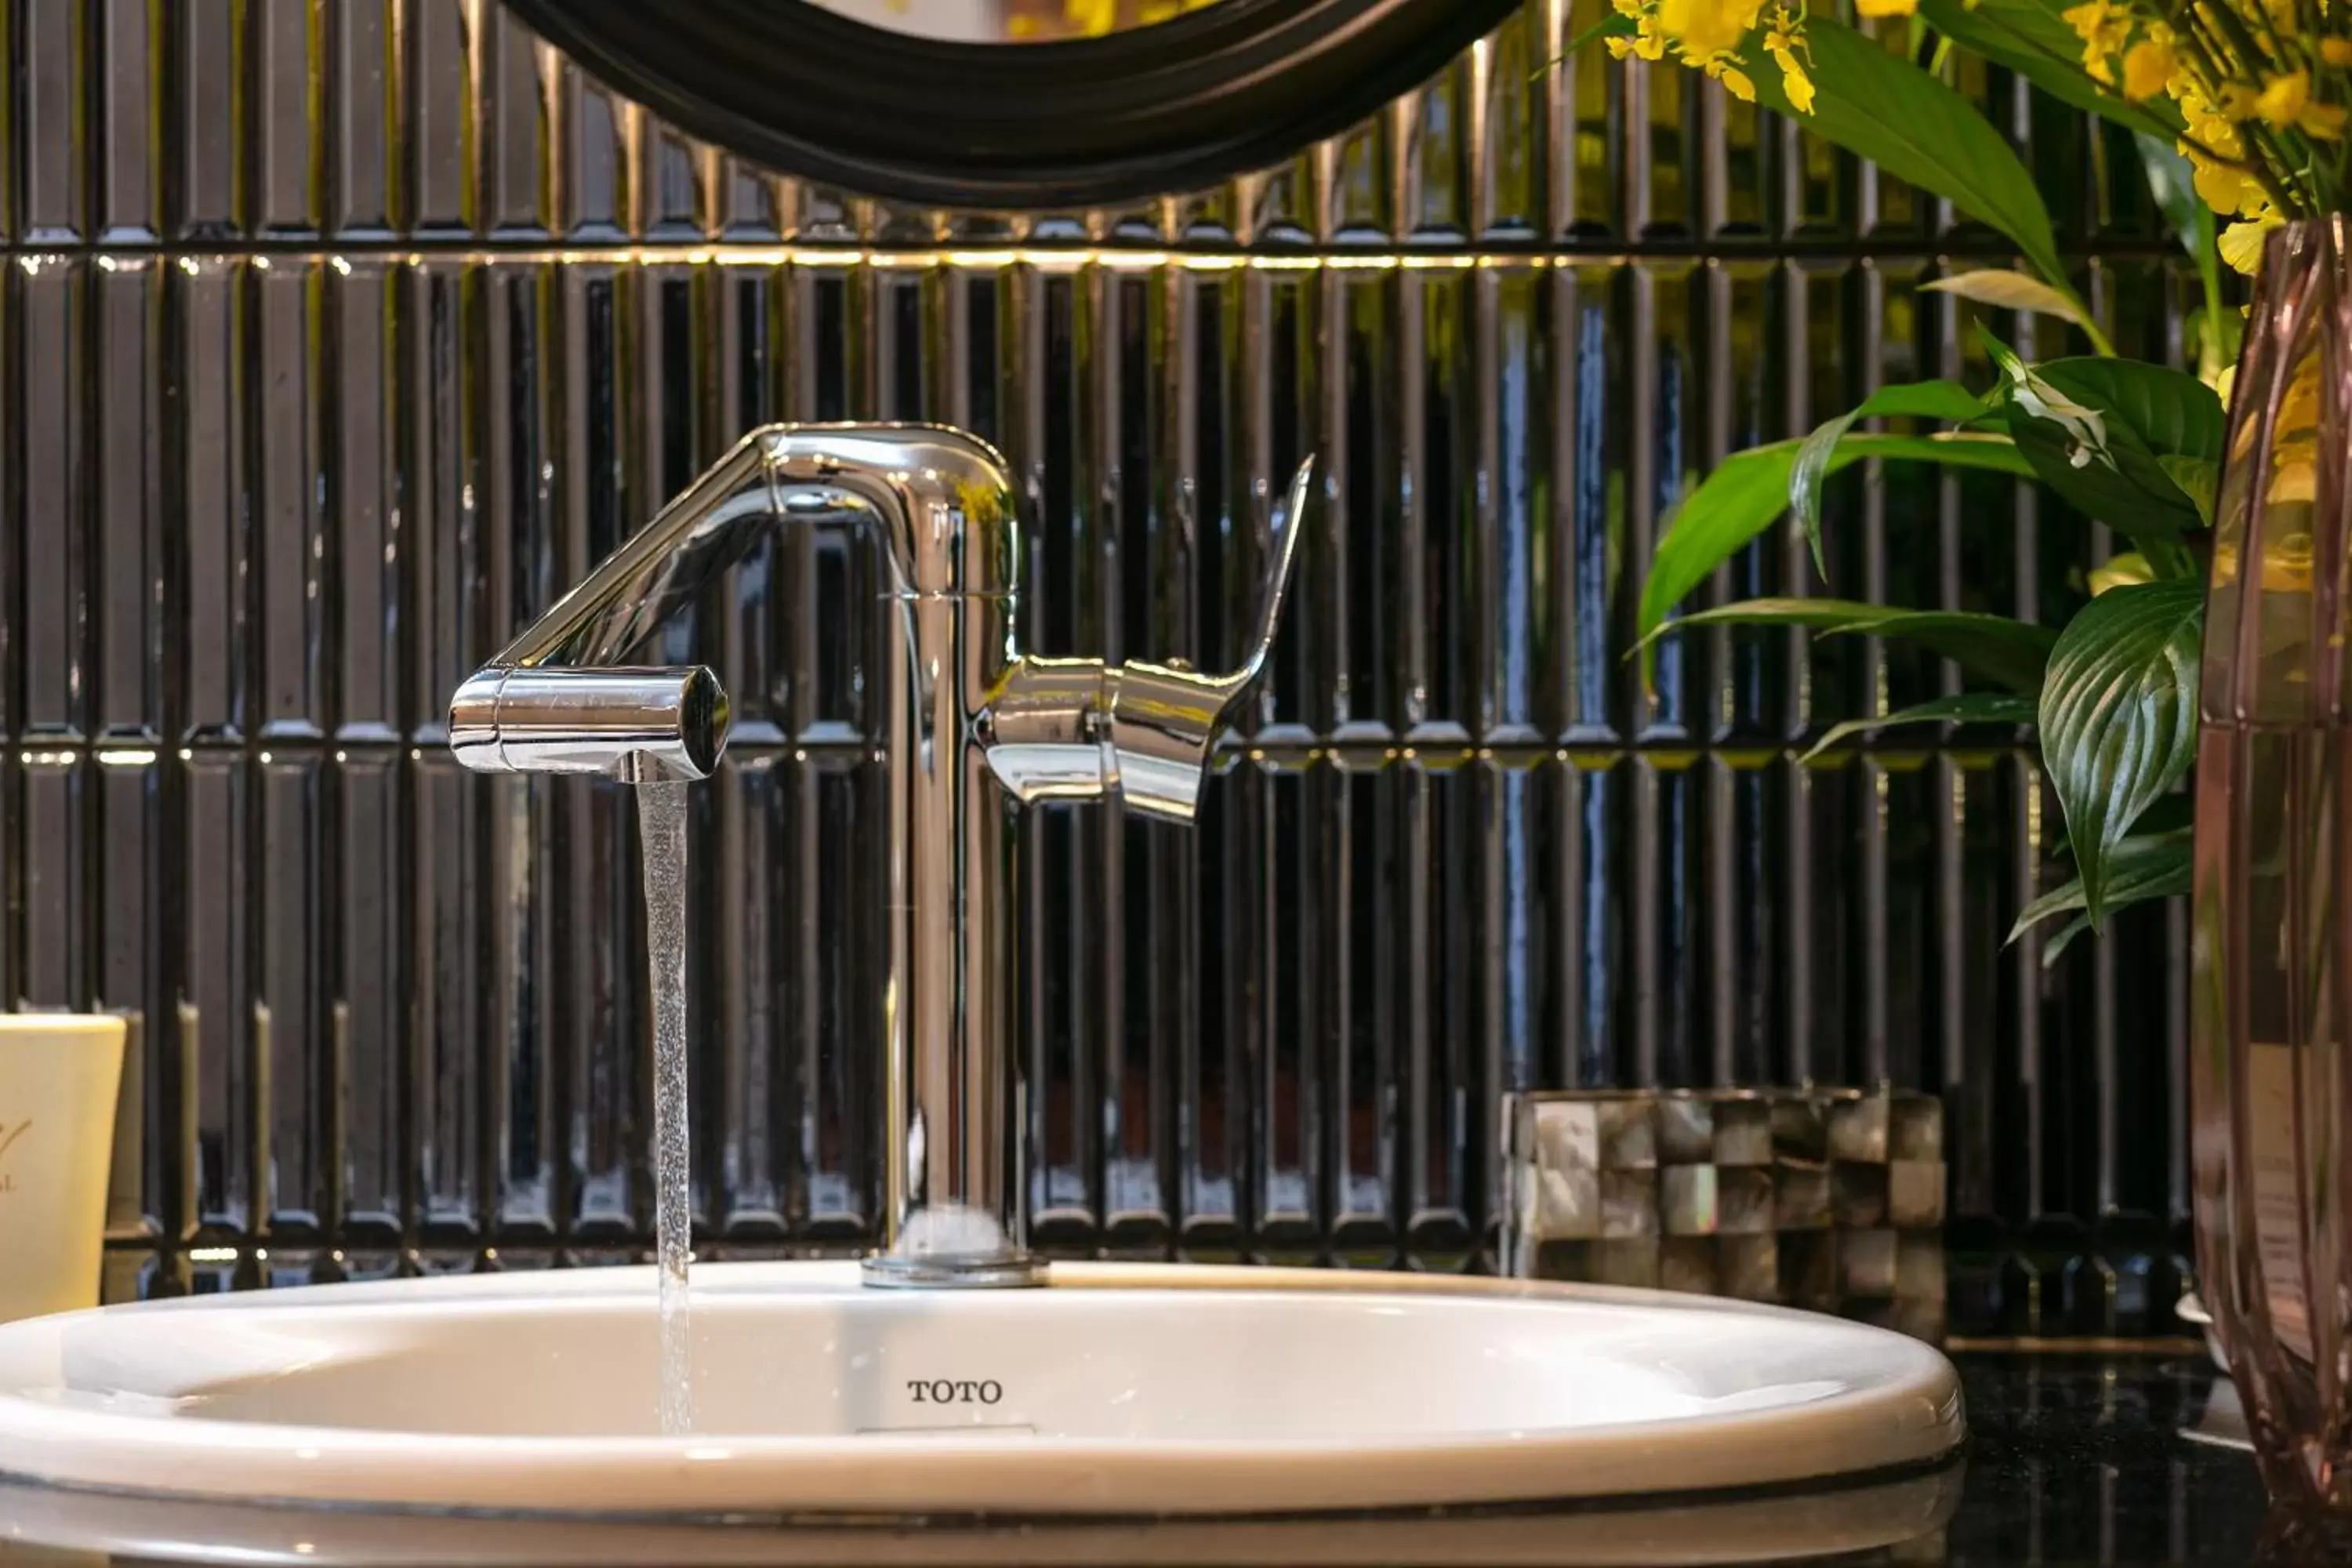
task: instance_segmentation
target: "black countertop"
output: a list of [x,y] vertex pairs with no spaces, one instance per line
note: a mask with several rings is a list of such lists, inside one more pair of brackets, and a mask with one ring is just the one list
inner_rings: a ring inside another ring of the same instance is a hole
[[2309,1530],[2268,1517],[2253,1463],[2244,1451],[2186,1435],[2231,1427],[2235,1398],[2194,1353],[1963,1352],[1972,1442],[1963,1462],[1925,1474],[1738,1500],[1468,1517],[916,1530],[898,1526],[693,1528],[603,1523],[589,1527],[190,1507],[0,1489],[0,1568],[61,1563],[144,1563],[208,1554],[240,1562],[1142,1562],[1420,1563],[1746,1562],[2026,1565],[2352,1563],[2352,1552],[2314,1545]]

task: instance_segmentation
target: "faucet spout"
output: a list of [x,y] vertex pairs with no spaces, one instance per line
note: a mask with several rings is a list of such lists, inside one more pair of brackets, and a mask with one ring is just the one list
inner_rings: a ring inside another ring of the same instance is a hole
[[627,782],[707,777],[719,767],[730,721],[726,693],[709,668],[632,663],[653,635],[780,523],[845,526],[871,536],[884,561],[888,615],[878,739],[887,773],[888,974],[873,1013],[886,1053],[878,1256],[867,1268],[876,1285],[965,1287],[1037,1283],[1042,1268],[1026,1250],[1021,1053],[1013,1047],[1017,823],[1026,802],[1122,792],[1139,810],[1190,821],[1216,737],[1265,663],[1295,550],[1312,460],[1276,518],[1275,562],[1247,664],[1227,677],[1199,676],[1184,666],[1033,658],[1019,648],[1020,542],[1006,464],[977,438],[938,426],[774,426],[752,433],[457,689],[449,711],[453,752],[482,772],[605,773]]

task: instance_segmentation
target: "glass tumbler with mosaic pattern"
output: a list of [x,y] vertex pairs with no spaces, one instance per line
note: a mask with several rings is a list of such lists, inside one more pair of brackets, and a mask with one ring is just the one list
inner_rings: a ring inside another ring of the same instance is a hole
[[2352,924],[2337,900],[2352,881],[2352,654],[2347,654],[2347,513],[2352,513],[2352,223],[2335,217],[2291,223],[2270,238],[2235,377],[2219,496],[2202,665],[2195,833],[2191,1081],[2196,1215],[2203,1289],[2245,1408],[2266,1481],[2275,1500],[2352,1510],[2352,1102],[2346,984],[2352,980]]

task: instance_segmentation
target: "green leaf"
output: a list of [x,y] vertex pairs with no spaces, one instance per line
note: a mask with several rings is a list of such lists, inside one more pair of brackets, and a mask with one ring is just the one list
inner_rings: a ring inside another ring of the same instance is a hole
[[2028,696],[2037,692],[2057,637],[2050,629],[2005,617],[1968,612],[1891,610],[1886,606],[1832,598],[1763,598],[1743,601],[1684,616],[1658,626],[1642,640],[1643,648],[1664,635],[1687,627],[1726,625],[1805,626],[1827,635],[1857,634],[1908,638],[1973,673]]
[[2032,724],[2037,710],[2032,698],[2009,692],[1969,692],[1937,699],[1876,717],[1848,721],[1833,726],[1799,760],[1807,762],[1850,736],[1893,726],[1940,721]]
[[2149,560],[2139,552],[2122,552],[2109,558],[2104,564],[2091,569],[2088,574],[2089,587],[2094,597],[2121,586],[2155,581],[2157,574]]
[[1944,292],[2005,310],[2028,311],[2054,317],[2088,329],[2094,325],[2084,314],[2079,301],[2027,273],[2005,268],[1980,268],[1922,284],[1925,290]]
[[2170,540],[2206,524],[2197,501],[2169,472],[2164,458],[2182,459],[2172,466],[2195,484],[2200,462],[2219,466],[2224,414],[2214,392],[2194,377],[2162,366],[2116,358],[2066,358],[2028,366],[1989,332],[1979,335],[2002,368],[2011,435],[2039,477],[2074,508],[2142,542]]
[[1909,60],[1892,54],[1880,42],[1824,16],[1806,21],[1816,100],[1811,114],[1798,114],[1781,89],[1780,73],[1752,37],[1743,50],[1760,102],[1903,180],[1946,199],[2008,237],[2043,279],[2063,289],[2068,287],[2049,216],[2032,179],[2010,142],[1972,102]]
[[1958,611],[1906,611],[1885,615],[1875,622],[1838,630],[1914,641],[1976,674],[2029,696],[2040,692],[2057,635],[2045,627],[2003,616]]
[[2039,375],[2077,401],[2097,406],[2107,414],[2111,426],[2119,420],[2149,451],[2159,456],[2199,458],[2219,465],[2224,446],[2224,409],[2218,395],[2194,374],[2137,360],[2078,357],[2046,361],[2034,367]]
[[[2105,906],[2109,911],[2136,903],[2189,893],[2193,879],[2193,830],[2182,827],[2161,832],[2136,835],[2120,841],[2108,855]],[[2045,966],[2053,963],[2074,937],[2095,927],[2086,910],[2086,891],[2078,876],[2031,901],[2019,915],[2006,941],[2013,943],[2042,921],[2072,911],[2076,916],[2044,945],[2041,959]]]
[[1966,423],[1986,413],[1986,401],[1954,381],[1937,380],[1883,387],[1857,408],[1821,425],[1800,445],[1790,474],[1789,502],[1804,531],[1819,574],[1826,580],[1828,574],[1821,538],[1821,498],[1832,458],[1853,425],[1864,418],[1877,416],[1912,416]]
[[2027,79],[2059,101],[2107,119],[2140,134],[2162,136],[2168,144],[2181,128],[2177,110],[2165,99],[2137,105],[2095,85],[2080,68],[2082,41],[2053,6],[2045,6],[2033,0],[1920,0],[1919,13],[1937,31],[1977,54]]
[[2196,684],[2205,585],[2191,577],[2119,586],[2095,598],[2066,626],[2051,656],[2038,714],[2044,763],[2059,798],[2084,889],[2083,909],[2095,930],[2105,907],[2112,854],[2144,812],[2179,781],[2193,758],[2196,736]]
[[2177,454],[2158,454],[2156,460],[2168,478],[2186,495],[2198,512],[2202,527],[2211,527],[2218,486],[2219,464],[2210,459]]
[[[2140,816],[2127,842],[2187,828],[2192,826],[2195,802],[2193,795],[2180,790],[2159,797]],[[2048,855],[2053,859],[2072,858],[2071,846],[2062,820],[2048,847]]]
[[[1789,504],[1793,467],[1801,441],[1789,440],[1741,451],[1723,460],[1678,505],[1655,546],[1637,613],[1636,637],[1646,644],[1669,612],[1727,560],[1776,521]],[[1839,444],[1826,468],[1832,472],[1867,458],[1921,460],[2031,477],[2033,471],[2006,436],[1950,433],[1925,436],[1853,434]]]

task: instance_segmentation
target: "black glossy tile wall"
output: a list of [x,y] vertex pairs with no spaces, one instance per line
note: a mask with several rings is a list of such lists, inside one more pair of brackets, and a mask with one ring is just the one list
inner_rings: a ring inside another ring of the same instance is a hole
[[[1275,481],[1309,450],[1332,476],[1272,682],[1188,836],[1099,811],[1045,813],[1032,838],[1024,982],[1038,1233],[1066,1250],[1490,1268],[1497,1097],[1520,1086],[1891,1079],[1943,1090],[1952,1111],[1956,1330],[2160,1327],[2183,1218],[2179,1074],[2179,916],[2142,917],[2050,973],[2000,941],[2055,819],[2015,734],[1975,731],[1801,764],[1823,723],[1943,689],[1951,672],[1897,647],[1718,634],[1665,652],[1654,704],[1623,658],[1641,563],[1676,493],[1724,451],[1801,431],[1883,381],[1978,370],[1962,306],[1917,285],[1999,247],[1983,230],[1685,74],[1539,66],[1601,0],[1540,0],[1415,96],[1269,173],[1125,211],[986,217],[900,208],[745,168],[595,86],[481,0],[6,0],[0,123],[0,698],[6,996],[137,1012],[139,1146],[119,1174],[115,1293],[397,1271],[604,1260],[646,1245],[648,1073],[628,803],[613,787],[466,776],[440,745],[452,686],[749,426],[772,418],[940,418],[999,442],[1025,486],[1038,647],[1227,658]],[[877,783],[866,749],[873,568],[845,540],[781,538],[677,634],[723,668],[741,715],[726,768],[696,803],[697,1156],[708,1252],[858,1245],[873,1213]],[[2008,481],[1899,473],[1838,482],[1832,519],[1840,592],[2062,614],[2104,541]],[[2126,348],[2176,353],[2187,289],[2117,148],[1982,72],[1963,83],[2022,132],[2090,288]],[[1776,531],[1716,591],[1804,591],[1801,545]]]

